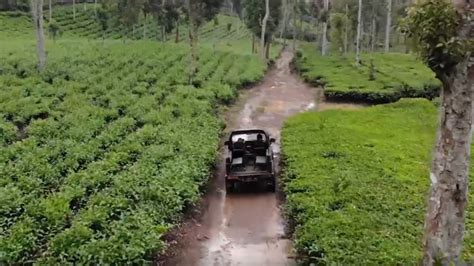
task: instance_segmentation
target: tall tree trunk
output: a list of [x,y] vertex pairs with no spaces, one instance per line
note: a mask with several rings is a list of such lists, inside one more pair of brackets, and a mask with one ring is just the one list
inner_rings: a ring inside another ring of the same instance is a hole
[[87,9],[86,1],[83,2],[83,8],[85,12]]
[[97,13],[97,0],[94,0],[94,12]]
[[296,50],[296,24],[297,6],[297,2],[296,0],[292,0],[293,2],[293,13],[292,11],[293,19],[293,46],[292,48],[294,54]]
[[176,32],[175,39],[175,43],[178,43],[179,41],[179,30],[180,24],[178,19],[176,22]]
[[349,24],[349,9],[347,4],[346,3],[345,10],[345,28],[344,45],[344,54],[346,55],[348,51],[348,42]]
[[195,0],[187,0],[187,6],[189,14],[188,13],[189,21],[189,40],[191,51],[190,69],[189,76],[189,84],[192,84],[197,70],[197,32],[196,15],[191,2]]
[[371,36],[371,52],[373,52],[375,51],[376,39],[376,22],[375,15],[372,19]]
[[361,38],[362,14],[362,0],[359,0],[358,7],[358,17],[357,28],[356,47],[356,64],[360,65],[361,62],[360,57],[361,42]]
[[43,18],[43,0],[31,0],[31,8],[36,35],[37,43],[36,41],[36,46],[38,61],[38,68],[41,72],[43,70],[46,63],[45,43],[44,39]]
[[281,25],[280,34],[279,38],[281,39],[283,38],[283,34],[285,33],[288,13],[287,6],[287,1],[289,0],[284,0],[282,1],[283,13],[283,20]]
[[322,43],[321,47],[322,49],[321,53],[324,57],[327,53],[328,45],[327,33],[329,20],[329,0],[324,0],[324,12],[326,13],[326,17],[324,22],[323,23]]
[[392,0],[387,0],[387,17],[386,22],[385,41],[385,52],[389,52],[390,48],[390,42],[391,24],[392,4]]
[[270,14],[269,5],[269,0],[265,0],[265,13],[264,17],[262,21],[261,37],[260,42],[260,48],[261,58],[264,59],[265,59],[265,45],[266,41],[265,37],[266,31],[267,22],[269,18],[269,12]]
[[267,41],[265,49],[265,58],[268,59],[269,59],[270,55],[270,53],[271,41],[272,41],[270,37]]
[[147,18],[146,14],[144,18],[143,31],[143,37],[144,41],[146,39],[147,31]]
[[255,52],[255,34],[252,33],[252,54],[256,53]]
[[75,0],[73,0],[72,4],[73,2],[73,20],[75,20],[76,16],[76,15]]
[[161,27],[161,41],[164,43],[166,40],[166,34],[165,27],[163,24]]
[[52,18],[52,0],[49,0],[49,22],[51,22]]
[[[428,202],[428,207],[424,229],[424,250],[423,265],[432,265],[436,263],[443,265],[459,265],[460,256],[465,226],[465,211],[467,204],[467,197],[470,160],[470,147],[472,136],[473,103],[474,97],[474,56],[472,51],[466,54],[463,60],[446,73],[436,72],[443,84],[442,97],[442,103],[440,111],[440,122],[434,152],[430,175],[431,183]],[[474,38],[474,21],[466,15],[458,32],[458,37],[467,41]],[[453,0],[454,5],[460,13],[473,12],[468,10],[469,3],[463,1]]]

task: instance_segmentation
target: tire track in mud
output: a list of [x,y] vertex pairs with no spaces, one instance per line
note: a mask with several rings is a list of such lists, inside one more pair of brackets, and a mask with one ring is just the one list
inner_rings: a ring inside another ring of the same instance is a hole
[[[225,171],[225,149],[221,148],[220,156],[214,179],[203,199],[201,213],[197,215],[198,219],[190,219],[184,225],[175,254],[166,259],[162,264],[169,265],[296,265],[295,261],[291,257],[291,241],[285,237],[285,222],[281,215],[280,200],[277,193],[255,191],[250,188],[238,193],[226,194],[224,181]],[[357,105],[345,104],[329,104],[322,101],[322,90],[305,84],[297,75],[291,72],[290,65],[293,55],[290,51],[284,50],[276,63],[276,67],[268,72],[261,83],[241,94],[238,103],[229,109],[225,115],[227,123],[226,133],[232,130],[250,128],[262,128],[268,131],[277,141],[273,146],[277,166],[280,158],[279,140],[281,128],[285,119],[290,116],[303,111],[342,108],[357,108]]]

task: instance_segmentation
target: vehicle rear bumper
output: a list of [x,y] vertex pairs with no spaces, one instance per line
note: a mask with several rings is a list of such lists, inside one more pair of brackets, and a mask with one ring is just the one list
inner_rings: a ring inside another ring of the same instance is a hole
[[244,175],[230,175],[226,176],[226,181],[231,182],[243,182],[247,183],[256,182],[273,182],[274,180],[274,175],[271,173],[258,173],[260,174]]

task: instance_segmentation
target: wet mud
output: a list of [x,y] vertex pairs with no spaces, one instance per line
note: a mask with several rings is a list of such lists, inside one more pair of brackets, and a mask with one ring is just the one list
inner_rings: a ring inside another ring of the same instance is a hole
[[[163,265],[296,265],[292,253],[291,240],[286,237],[285,230],[285,222],[282,216],[280,205],[281,201],[277,193],[271,193],[251,187],[244,187],[240,192],[227,194],[224,181],[225,169],[224,149],[223,147],[214,178],[202,201],[200,212],[195,218],[189,218],[181,230],[177,247],[172,255],[163,262]],[[352,109],[361,107],[357,105],[346,104],[324,103],[322,99],[322,90],[305,84],[297,75],[291,72],[290,65],[293,55],[290,51],[283,51],[274,68],[267,73],[263,81],[254,87],[242,93],[237,104],[230,108],[225,115],[227,124],[226,132],[237,129],[262,128],[268,131],[277,141],[272,147],[278,164],[280,154],[280,131],[284,121],[287,117],[303,111],[313,110],[317,111],[337,108]]]

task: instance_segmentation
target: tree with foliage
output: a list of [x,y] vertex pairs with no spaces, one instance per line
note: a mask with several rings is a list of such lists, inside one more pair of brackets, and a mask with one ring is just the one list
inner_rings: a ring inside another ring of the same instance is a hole
[[416,47],[426,63],[436,74],[442,83],[442,103],[440,109],[440,122],[433,157],[430,176],[431,184],[429,193],[428,208],[425,223],[424,250],[423,265],[460,265],[460,256],[465,225],[465,211],[467,203],[467,196],[470,161],[470,151],[472,136],[474,88],[474,6],[467,0],[453,0],[449,2],[445,0],[430,0],[414,6],[410,9],[401,30],[416,43]]
[[176,14],[175,27],[176,28],[175,35],[175,43],[176,43],[180,42],[180,38],[179,40],[180,34],[180,27],[181,23],[185,21],[185,15],[186,13],[184,5],[176,5],[175,12],[176,10]]
[[[177,28],[179,25],[180,13],[180,9],[183,4],[181,1],[159,0],[150,0],[145,3],[146,10],[153,15],[155,19],[161,27],[161,39],[164,43],[167,39],[166,35],[171,33],[176,24]],[[179,31],[179,29],[176,30]]]
[[120,23],[122,24],[124,33],[123,32],[124,42],[126,36],[129,35],[132,29],[139,19],[140,11],[142,10],[144,1],[142,0],[118,0],[117,5],[117,9]]
[[[265,1],[257,0],[247,0],[244,2],[245,16],[245,22],[248,29],[256,36],[261,38],[262,34],[262,21],[265,15],[266,8]],[[265,58],[269,58],[269,51],[272,39],[272,36],[276,31],[278,27],[280,15],[281,0],[270,0],[269,3],[269,16],[266,24],[264,36]],[[295,1],[295,7],[296,5],[296,0]]]
[[105,6],[102,7],[96,10],[96,18],[99,23],[101,27],[102,32],[102,36],[103,42],[105,39],[105,35],[107,30],[109,26],[109,12],[106,8]]
[[205,21],[209,21],[213,19],[217,15],[222,4],[224,0],[186,0],[186,8],[188,19],[189,30],[188,34],[189,38],[189,42],[191,50],[191,57],[189,79],[189,83],[193,83],[195,75],[197,71],[198,55],[197,56],[198,48],[198,29]]
[[233,10],[239,17],[240,19],[242,15],[242,1],[246,1],[244,0],[231,0],[232,5],[233,9]]
[[43,16],[43,0],[31,0],[31,9],[36,36],[37,41],[36,46],[38,61],[38,68],[41,72],[43,70],[46,64],[46,60],[45,43],[44,39]]
[[331,32],[330,36],[331,36],[333,50],[342,54],[344,52],[345,42],[345,26],[347,23],[345,14],[339,13],[333,13],[331,16],[330,22],[331,26]]
[[58,24],[57,24],[55,20],[51,20],[49,21],[48,22],[48,33],[49,31],[51,38],[52,36],[53,41],[55,41],[60,32],[60,28]]
[[143,3],[142,10],[144,18],[143,25],[143,39],[146,39],[147,35],[147,24],[149,16],[152,12],[151,8],[150,1],[146,1]]

